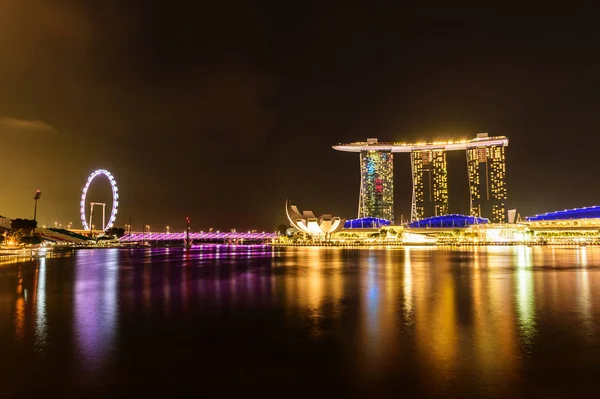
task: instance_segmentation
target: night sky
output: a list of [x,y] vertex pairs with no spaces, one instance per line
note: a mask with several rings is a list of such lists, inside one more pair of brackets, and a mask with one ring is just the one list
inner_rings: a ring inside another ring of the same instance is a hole
[[[530,14],[523,9],[404,8],[395,2],[256,1],[183,3],[142,1],[0,0],[0,215],[32,218],[34,190],[43,190],[38,213],[40,224],[79,222],[79,193],[89,173],[101,167],[111,171],[119,184],[121,199],[117,226],[132,222],[135,230],[148,223],[156,230],[183,228],[185,216],[191,217],[193,228],[274,230],[284,219],[284,202],[289,197],[302,209],[356,218],[359,183],[358,155],[333,151],[331,145],[374,137],[387,141],[474,137],[477,132],[508,136],[507,162],[509,206],[523,215],[600,203],[600,185],[596,184],[600,122],[600,30],[590,9],[569,16],[563,8]],[[449,155],[450,212],[468,213],[468,196],[464,153]],[[409,155],[400,153],[395,157],[396,215],[409,216],[411,193]],[[89,200],[108,200],[108,184],[98,184]]]

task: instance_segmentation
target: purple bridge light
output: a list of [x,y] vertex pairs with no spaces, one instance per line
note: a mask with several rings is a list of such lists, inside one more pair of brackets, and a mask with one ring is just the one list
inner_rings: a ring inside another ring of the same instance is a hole
[[[269,240],[274,238],[278,235],[275,233],[250,233],[228,232],[199,232],[194,233],[190,232],[190,239],[199,241],[208,240],[206,241],[219,240],[236,240],[259,241]],[[185,233],[139,233],[133,232],[120,238],[120,241],[124,242],[135,241],[172,241],[183,240],[185,237]]]

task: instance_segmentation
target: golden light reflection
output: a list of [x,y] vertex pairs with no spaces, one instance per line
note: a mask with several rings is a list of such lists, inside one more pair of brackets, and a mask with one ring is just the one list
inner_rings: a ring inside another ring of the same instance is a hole
[[317,260],[320,250],[317,249],[308,254],[307,274],[306,278],[307,282],[306,284],[301,284],[300,291],[300,298],[304,298],[305,306],[307,307],[309,320],[312,327],[310,332],[313,337],[320,337],[322,332],[321,328],[322,302],[324,299],[325,290],[324,289],[324,280],[320,264]]
[[291,323],[299,318],[308,325],[308,335],[314,339],[320,339],[324,332],[324,322],[326,318],[336,320],[343,312],[342,301],[344,294],[344,284],[346,280],[343,271],[342,249],[336,248],[329,249],[316,247],[311,248],[291,249],[283,261],[274,262],[274,268],[286,267],[286,273],[280,278],[275,278],[271,283],[274,295],[285,295],[285,300],[290,305],[286,307],[286,313]]
[[517,249],[517,265],[518,269],[516,273],[517,284],[516,285],[516,291],[517,313],[519,322],[519,326],[521,338],[526,345],[532,345],[535,335],[535,312],[534,283],[532,265],[531,248],[526,246],[519,246]]
[[451,275],[447,274],[441,278],[439,285],[439,295],[435,300],[432,307],[431,312],[435,329],[431,329],[427,333],[428,336],[427,343],[421,342],[422,345],[427,346],[432,357],[432,363],[437,364],[437,368],[441,375],[450,380],[451,375],[450,371],[454,369],[458,360],[456,355],[459,348],[458,342],[456,298],[455,285]]
[[17,275],[17,286],[16,290],[17,298],[15,304],[15,333],[18,338],[25,338],[25,302],[23,284],[23,271],[21,266],[19,265]]
[[404,311],[405,316],[404,317],[405,323],[410,324],[413,320],[413,283],[412,274],[411,255],[410,248],[406,248],[404,252],[404,270],[403,279]]
[[344,289],[343,285],[344,279],[342,273],[342,257],[341,259],[342,250],[337,249],[332,252],[332,265],[334,272],[330,275],[331,283],[331,296],[334,306],[334,310],[337,317],[341,314],[341,308],[340,303],[342,298],[344,294]]
[[588,256],[586,247],[579,247],[577,253],[577,264],[582,268],[577,275],[577,292],[576,296],[577,302],[577,310],[580,317],[581,323],[586,333],[587,337],[593,339],[594,337],[594,324],[592,310],[592,302],[588,268]]
[[383,260],[379,265],[377,253],[369,252],[364,262],[365,268],[362,274],[361,284],[362,288],[362,294],[360,300],[360,318],[362,321],[359,336],[363,346],[362,359],[371,375],[377,375],[382,368],[382,357],[383,353],[381,332],[384,320],[381,311],[381,295],[383,294],[378,276],[379,268],[383,266]]
[[500,390],[509,388],[502,383],[512,377],[516,366],[519,348],[516,339],[513,301],[510,294],[512,287],[511,281],[498,275],[489,267],[490,255],[484,247],[473,251],[473,317],[474,355],[475,361],[473,366],[486,372],[482,375],[482,384],[498,384]]
[[[379,319],[373,322],[378,323],[379,338],[377,341],[377,351],[383,360],[380,364],[383,370],[391,367],[393,362],[400,356],[403,348],[398,342],[403,326],[401,317],[403,305],[401,300],[402,292],[402,276],[404,272],[399,262],[402,258],[398,256],[397,251],[387,250],[383,252],[384,259],[382,264],[379,260],[379,267],[375,267],[373,271],[380,286],[381,296],[379,300]],[[385,356],[381,355],[385,352],[387,352]]]
[[[437,384],[425,384],[424,390],[432,389],[436,394],[441,394],[440,390],[455,378],[456,366],[458,362],[457,353],[459,348],[456,313],[456,292],[452,275],[448,273],[449,266],[447,257],[434,257],[429,249],[423,248],[414,248],[405,253],[405,262],[410,263],[411,294],[407,297],[413,297],[412,309],[414,324],[405,326],[403,334],[404,340],[410,340],[410,344],[406,349],[413,353],[418,362],[418,368],[419,372],[425,380],[435,381]],[[405,291],[408,284],[405,280]]]

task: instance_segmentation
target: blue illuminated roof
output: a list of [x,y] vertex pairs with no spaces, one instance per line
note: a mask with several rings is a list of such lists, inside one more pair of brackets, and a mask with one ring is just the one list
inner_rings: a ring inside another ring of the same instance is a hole
[[432,217],[423,219],[410,223],[408,227],[415,228],[424,228],[428,227],[437,228],[460,228],[475,224],[485,224],[489,222],[488,218],[484,218],[458,214],[451,214],[447,215]]
[[561,211],[550,212],[533,216],[527,217],[526,216],[526,220],[531,221],[556,220],[582,219],[593,218],[600,218],[600,206],[590,206],[592,207],[587,207],[570,209]]
[[347,229],[352,228],[379,228],[383,226],[388,226],[392,223],[388,220],[380,218],[368,217],[364,217],[366,218],[361,218],[349,220],[346,221],[343,227]]

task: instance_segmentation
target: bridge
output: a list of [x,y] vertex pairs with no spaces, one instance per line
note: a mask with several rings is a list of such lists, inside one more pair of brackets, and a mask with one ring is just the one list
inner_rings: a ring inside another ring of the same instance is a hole
[[47,240],[60,243],[85,244],[93,241],[93,239],[89,237],[75,233],[71,231],[65,229],[47,228],[35,228],[35,234],[44,239]]
[[[190,232],[189,235],[191,240],[200,242],[223,241],[240,241],[261,242],[273,239],[277,237],[277,233],[257,232],[248,232],[244,233],[238,232]],[[165,233],[149,232],[145,233],[139,232],[133,232],[118,239],[122,242],[149,242],[172,241],[183,241],[187,233]]]

